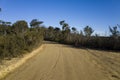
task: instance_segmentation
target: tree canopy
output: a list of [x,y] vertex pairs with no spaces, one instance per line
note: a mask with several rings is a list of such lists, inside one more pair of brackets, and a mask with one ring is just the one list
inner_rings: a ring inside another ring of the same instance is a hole
[[33,19],[30,23],[31,28],[41,27],[40,26],[40,24],[44,23],[42,22],[44,21],[40,21],[37,19]]
[[84,32],[87,37],[90,37],[91,35],[94,31],[91,27],[87,26],[84,28]]

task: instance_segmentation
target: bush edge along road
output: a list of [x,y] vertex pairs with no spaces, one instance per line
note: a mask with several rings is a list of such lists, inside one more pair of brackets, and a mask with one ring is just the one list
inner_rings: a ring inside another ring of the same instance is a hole
[[38,54],[30,59],[23,65],[16,69],[10,74],[3,79],[4,80],[119,80],[120,78],[120,58],[120,54],[115,52],[111,52],[98,50],[86,49],[79,49],[69,45],[60,44],[52,42],[46,42],[48,43],[44,43],[43,50],[40,51],[39,54]]
[[[14,70],[22,65],[28,60],[34,56],[38,54],[38,52],[42,50],[44,46],[45,45],[41,45],[41,46],[34,50],[30,53],[28,54],[24,54],[22,58],[17,58],[14,60],[18,60],[16,61],[12,60],[14,59],[9,60],[11,61],[11,64],[7,65],[6,67],[2,67],[0,71],[0,80],[4,78],[5,76],[14,71]],[[0,65],[0,66],[4,66],[5,65]]]

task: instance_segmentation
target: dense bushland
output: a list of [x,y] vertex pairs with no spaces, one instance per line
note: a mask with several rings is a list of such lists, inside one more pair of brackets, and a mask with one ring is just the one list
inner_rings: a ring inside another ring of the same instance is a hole
[[79,32],[75,27],[70,27],[70,25],[64,21],[60,21],[60,23],[59,23],[62,27],[62,29],[58,28],[59,27],[55,27],[49,26],[48,28],[40,25],[41,23],[42,25],[43,21],[38,21],[37,19],[33,19],[30,23],[30,26],[32,27],[28,27],[28,23],[27,22],[23,20],[17,21],[15,23],[11,24],[11,22],[7,22],[0,20],[0,59],[10,59],[14,57],[21,56],[26,52],[30,51],[34,48],[41,44],[43,40],[48,40],[57,42],[65,44],[73,45],[77,47],[83,47],[99,49],[116,50],[120,50],[120,31],[118,30],[120,26],[118,25],[114,27],[109,27],[109,28],[111,35],[109,36],[100,36],[96,34],[94,35],[92,35],[94,31],[90,26],[86,26],[84,29]]
[[[29,24],[25,21],[23,20],[19,20],[21,21],[18,21],[13,24],[9,23],[11,22],[0,21],[0,59],[10,59],[14,57],[21,56],[22,56],[23,53],[30,51],[34,48],[41,44],[43,39],[43,29],[39,27],[34,27],[29,28],[28,25]],[[36,22],[30,24],[35,24],[31,26],[34,26],[39,25],[40,27],[41,22],[40,24],[39,21],[34,21]]]

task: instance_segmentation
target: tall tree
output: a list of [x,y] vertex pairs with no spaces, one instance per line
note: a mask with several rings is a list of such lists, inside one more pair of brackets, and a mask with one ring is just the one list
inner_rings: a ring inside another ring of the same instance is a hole
[[94,31],[91,27],[87,26],[84,28],[84,30],[85,36],[90,37],[91,35]]
[[0,34],[4,35],[5,36],[7,35],[5,34],[10,34],[11,33],[11,29],[10,31],[11,28],[10,25],[11,27],[11,22],[6,22],[2,20],[0,20]]
[[59,24],[62,25],[66,22],[63,20],[62,21],[61,20]]
[[75,33],[76,33],[77,29],[74,27],[72,27],[72,32]]
[[49,35],[49,39],[52,40],[53,40],[55,35],[54,32],[54,27],[53,26],[49,26],[48,29]]
[[16,33],[22,33],[26,32],[27,28],[28,30],[28,25],[26,21],[22,20],[16,22],[12,25],[15,32]]
[[55,27],[54,32],[55,37],[55,41],[58,41],[56,42],[60,41],[61,31],[59,27]]
[[68,23],[65,23],[64,19],[63,21],[60,21],[60,25],[62,26],[62,30],[65,31],[70,31],[70,27]]
[[40,21],[37,19],[33,19],[30,23],[31,28],[36,28],[41,26],[39,25],[43,23],[43,21]]
[[118,26],[113,26],[115,27],[110,28],[112,27],[109,27],[110,32],[112,35],[111,36],[115,38],[119,36],[120,32],[118,30]]
[[63,38],[63,42],[69,40],[70,38],[70,31],[71,33],[70,27],[68,23],[65,23],[64,19],[63,21],[60,21],[60,25],[62,26],[62,30]]

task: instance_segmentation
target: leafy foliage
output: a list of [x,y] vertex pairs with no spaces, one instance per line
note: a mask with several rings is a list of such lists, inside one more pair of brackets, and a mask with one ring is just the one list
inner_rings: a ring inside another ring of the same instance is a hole
[[19,20],[21,21],[18,21],[11,25],[0,24],[0,57],[1,61],[3,59],[12,59],[10,58],[14,57],[23,56],[21,55],[27,51],[31,51],[34,48],[41,44],[43,39],[43,29],[41,28],[29,28],[27,22],[23,20]]
[[112,35],[111,36],[115,38],[117,38],[119,36],[120,32],[118,30],[118,26],[115,26],[111,28],[110,26],[109,29]]
[[35,28],[41,26],[39,25],[43,23],[43,21],[40,21],[37,19],[33,19],[30,23],[31,28]]
[[91,35],[94,31],[91,27],[87,26],[84,28],[84,30],[85,36],[90,37]]
[[75,47],[82,47],[103,49],[112,50],[120,50],[120,31],[118,30],[119,26],[120,25],[118,25],[114,27],[109,27],[110,33],[111,31],[111,36],[100,36],[96,34],[97,35],[92,35],[92,34],[94,31],[91,27],[87,26],[82,30],[81,29],[79,33],[75,27],[70,28],[70,25],[64,21],[60,21],[59,24],[61,25],[62,29],[61,29],[57,27],[49,26],[48,28],[39,25],[43,23],[42,21],[38,21],[37,19],[33,19],[30,24],[31,26],[29,29],[28,24],[25,20],[21,20],[14,22],[16,23],[11,24],[11,22],[6,22],[2,20],[0,20],[0,60],[5,59],[10,59],[14,57],[22,56],[23,53],[27,51],[31,51],[32,49],[36,47],[42,43],[43,39],[46,40],[55,41],[61,43],[77,46]]
[[[111,28],[110,26],[109,28],[112,35],[110,36],[99,36],[98,34],[92,35],[92,34],[94,31],[91,27],[87,26],[83,29],[83,31],[81,30],[80,32],[78,31],[77,30],[75,27],[72,27],[70,30],[70,27],[68,23],[67,23],[63,20],[64,21],[60,21],[59,23],[62,27],[62,29],[61,31],[58,27],[56,28],[55,28],[51,26],[45,29],[45,33],[46,31],[44,38],[46,40],[54,41],[66,44],[71,44],[77,47],[84,47],[91,48],[100,49],[115,50],[120,50],[120,45],[117,44],[120,44],[120,33],[118,29],[119,26]],[[84,30],[84,34],[83,32]]]

